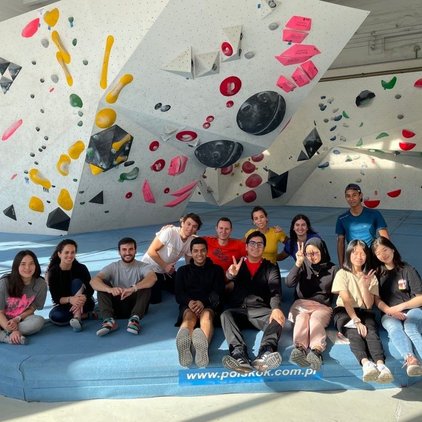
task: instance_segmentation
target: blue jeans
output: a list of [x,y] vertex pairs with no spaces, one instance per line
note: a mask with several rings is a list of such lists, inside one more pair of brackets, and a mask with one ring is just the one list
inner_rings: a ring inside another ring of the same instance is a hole
[[405,321],[401,321],[385,314],[381,320],[383,326],[388,333],[389,338],[395,347],[404,359],[410,354],[414,355],[415,350],[422,360],[422,308],[415,308],[407,311],[406,315],[407,317]]
[[[70,320],[73,318],[73,314],[74,313],[70,312],[71,304],[58,304],[51,309],[49,316],[51,322],[56,325],[68,325]],[[73,279],[71,282],[71,295],[74,296],[82,288],[83,282],[79,279]],[[94,309],[95,303],[92,297],[88,297],[84,305],[83,310],[83,314],[91,311]]]

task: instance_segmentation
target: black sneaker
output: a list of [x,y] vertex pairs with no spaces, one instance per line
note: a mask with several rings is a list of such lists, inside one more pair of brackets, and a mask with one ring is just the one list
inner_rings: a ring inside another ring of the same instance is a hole
[[248,357],[246,352],[240,352],[238,353],[224,356],[222,360],[223,365],[227,368],[243,374],[252,372],[255,369],[251,365]]
[[264,371],[274,369],[280,366],[282,361],[281,355],[276,351],[274,352],[272,348],[268,346],[260,348],[257,358],[252,362],[252,366],[256,369],[255,370],[263,372]]

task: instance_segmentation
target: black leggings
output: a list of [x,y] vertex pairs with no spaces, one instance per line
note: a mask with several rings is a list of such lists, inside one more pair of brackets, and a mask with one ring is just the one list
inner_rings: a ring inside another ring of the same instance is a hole
[[376,323],[374,313],[370,310],[358,308],[354,308],[357,316],[366,327],[367,329],[367,333],[366,337],[362,337],[358,332],[356,328],[347,328],[343,326],[351,320],[344,307],[336,307],[334,310],[334,322],[337,330],[343,333],[350,341],[350,347],[352,352],[360,363],[363,358],[372,359],[375,363],[379,360],[385,360],[385,357],[381,341],[378,335],[378,327]]

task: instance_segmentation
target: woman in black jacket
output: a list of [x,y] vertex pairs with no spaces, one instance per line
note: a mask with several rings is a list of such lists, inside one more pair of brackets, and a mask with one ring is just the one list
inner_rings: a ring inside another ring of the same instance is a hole
[[295,346],[289,359],[300,366],[311,366],[312,369],[319,370],[322,362],[322,354],[326,347],[326,334],[325,329],[328,325],[332,316],[331,299],[331,288],[337,268],[330,260],[330,256],[326,244],[322,239],[315,237],[310,239],[303,245],[299,246],[296,255],[296,262],[286,278],[286,286],[295,288],[295,301],[291,307],[289,317],[294,324],[293,338]]

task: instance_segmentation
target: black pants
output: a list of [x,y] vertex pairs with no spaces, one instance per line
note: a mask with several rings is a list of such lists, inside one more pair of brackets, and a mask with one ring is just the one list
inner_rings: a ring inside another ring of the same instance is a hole
[[367,328],[367,333],[366,337],[362,337],[358,332],[356,328],[347,328],[343,326],[351,320],[344,307],[338,307],[334,309],[334,322],[338,330],[344,334],[350,341],[350,347],[352,352],[360,363],[363,358],[371,359],[375,362],[379,360],[385,360],[385,356],[383,351],[382,344],[378,335],[378,328],[375,320],[375,316],[372,311],[358,308],[354,308],[356,315]]
[[171,274],[173,275],[156,273],[157,278],[156,282],[151,289],[151,294],[150,303],[153,304],[161,303],[162,299],[162,290],[165,290],[169,292],[174,294],[175,284],[175,273]]
[[128,318],[133,315],[138,315],[141,319],[145,314],[148,306],[151,293],[151,289],[141,289],[131,295],[123,300],[120,299],[120,296],[112,296],[111,294],[104,292],[97,292],[98,303],[100,312],[103,319],[110,318],[114,318],[119,319],[124,318]]
[[282,330],[282,326],[274,320],[269,325],[269,317],[272,311],[270,308],[264,307],[256,307],[252,308],[234,308],[224,311],[221,316],[221,322],[224,334],[228,344],[230,353],[231,353],[236,349],[241,349],[246,350],[247,348],[241,333],[241,328],[253,327],[263,331],[263,334],[260,347],[269,346],[275,351],[277,351],[279,338],[280,338]]

